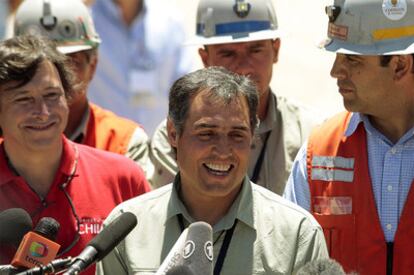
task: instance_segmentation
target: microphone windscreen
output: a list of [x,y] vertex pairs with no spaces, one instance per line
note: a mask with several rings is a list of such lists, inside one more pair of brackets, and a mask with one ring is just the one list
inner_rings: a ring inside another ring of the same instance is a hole
[[[178,265],[180,266],[175,266],[171,268],[171,269],[167,271],[166,275],[195,275],[196,273],[192,271],[190,267],[188,266],[182,265]],[[198,273],[196,274],[200,274],[202,273]]]
[[208,223],[204,222],[196,222],[189,225],[187,237],[186,242],[184,247],[183,260],[183,265],[189,266],[198,273],[203,274],[212,274],[213,268],[213,255],[212,232],[212,227]]
[[38,233],[43,236],[53,241],[55,241],[57,235],[60,228],[60,224],[54,219],[50,217],[42,217],[34,229],[34,232]]
[[336,261],[332,259],[318,259],[320,260],[316,260],[309,262],[302,267],[298,270],[297,275],[344,275],[346,274],[343,269],[341,265]]
[[12,208],[5,210],[0,213],[0,223],[1,227],[0,234],[0,244],[9,244],[18,247],[24,235],[30,231],[33,226],[31,218],[29,214],[24,210],[20,208]]
[[97,250],[97,254],[95,260],[99,262],[103,258],[119,244],[132,230],[137,224],[137,219],[135,215],[129,212],[125,212],[116,218],[98,234],[95,238],[91,240],[87,246],[91,246]]

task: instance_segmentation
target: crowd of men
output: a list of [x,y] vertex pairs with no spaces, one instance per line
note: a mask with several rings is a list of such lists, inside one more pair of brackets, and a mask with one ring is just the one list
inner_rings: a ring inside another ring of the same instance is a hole
[[[126,211],[136,216],[138,224],[103,260],[83,273],[92,274],[155,274],[187,227],[201,220],[212,226],[212,263],[214,275],[273,274],[320,274],[354,272],[361,274],[412,274],[414,262],[410,252],[414,235],[414,191],[412,185],[414,175],[414,2],[410,0],[335,0],[327,7],[328,37],[321,45],[325,50],[337,54],[330,73],[337,83],[346,110],[324,121],[304,107],[296,105],[269,88],[274,66],[278,61],[282,41],[272,0],[198,0],[196,35],[186,43],[200,46],[198,53],[205,68],[188,73],[178,70],[162,79],[164,71],[150,72],[151,55],[145,55],[145,60],[134,60],[134,55],[157,39],[136,34],[140,31],[148,32],[152,17],[150,1],[138,1],[133,5],[127,1],[97,1],[95,9],[132,29],[130,42],[138,40],[142,47],[121,47],[95,30],[91,10],[80,0],[24,0],[16,11],[13,38],[0,41],[0,211],[18,207],[27,211],[35,225],[42,217],[52,217],[62,225],[56,240],[61,246],[58,257],[77,256],[91,239]],[[123,117],[119,113],[148,108],[144,114],[157,117],[163,104],[151,106],[146,92],[154,96],[153,90],[173,81],[168,93],[167,115],[149,138],[139,121]],[[101,107],[87,97],[97,67],[103,73],[115,73],[99,79],[99,89],[94,91],[94,97],[112,103]],[[8,264],[18,247],[0,243],[0,264]],[[314,272],[308,265],[329,259],[335,259],[343,268],[316,267]],[[126,100],[113,86],[131,80],[125,87],[132,88]],[[121,62],[131,62],[131,72],[116,71]],[[153,81],[150,89],[137,90],[135,86],[146,80]],[[128,41],[128,33],[118,33],[122,27],[113,25],[111,31]],[[146,73],[136,71],[140,65],[148,67]],[[101,52],[105,62],[99,66]]]

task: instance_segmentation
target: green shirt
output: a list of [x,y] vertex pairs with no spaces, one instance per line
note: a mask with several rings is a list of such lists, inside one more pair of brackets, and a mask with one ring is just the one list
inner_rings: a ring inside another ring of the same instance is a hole
[[[265,149],[264,157],[256,183],[280,195],[282,195],[295,158],[299,149],[308,136],[312,127],[322,120],[309,110],[302,106],[297,105],[289,101],[283,97],[278,97],[271,92],[269,99],[268,108],[266,119],[262,121],[256,130],[255,135],[251,149],[251,153],[248,170],[249,177],[252,178],[257,161],[264,145],[264,141],[267,133],[269,136]],[[169,144],[166,127],[166,121],[163,121],[156,130],[151,140],[150,149],[150,156],[153,172],[149,180],[152,188],[157,188],[173,181],[178,169],[175,159],[175,155]]]
[[[309,261],[328,257],[325,241],[321,228],[314,218],[305,210],[285,200],[279,196],[263,188],[252,183],[246,178],[243,183],[242,189],[229,211],[213,228],[213,241],[217,241],[214,247],[214,263],[221,247],[224,236],[221,231],[232,228],[235,219],[239,219],[225,258],[221,274],[225,275],[278,274],[290,274],[295,271]],[[97,274],[154,274],[171,249],[181,233],[177,215],[181,214],[187,224],[195,221],[189,214],[178,195],[179,176],[174,184],[170,184],[121,204],[112,211],[105,224],[109,223],[122,212],[128,211],[134,213],[138,220],[138,225],[103,261],[98,264]]]

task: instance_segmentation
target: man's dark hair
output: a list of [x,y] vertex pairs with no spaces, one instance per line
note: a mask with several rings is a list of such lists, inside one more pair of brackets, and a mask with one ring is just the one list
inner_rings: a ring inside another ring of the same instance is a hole
[[207,68],[201,69],[186,75],[177,80],[170,89],[169,100],[169,111],[168,115],[174,125],[178,135],[181,135],[187,118],[190,106],[190,100],[203,91],[207,91],[210,96],[215,99],[226,104],[230,103],[235,99],[241,96],[245,98],[248,104],[251,130],[253,132],[257,124],[257,117],[256,113],[258,102],[258,95],[255,84],[245,76],[238,75],[220,67],[211,66]]
[[56,68],[60,77],[66,98],[70,99],[74,92],[74,75],[66,56],[58,51],[55,43],[47,39],[30,35],[22,35],[0,42],[0,86],[13,81],[17,82],[16,88],[23,86],[29,82],[34,76],[40,64],[44,61],[50,61]]
[[[383,67],[387,67],[391,59],[394,55],[383,55],[379,57],[380,59],[380,65]],[[414,54],[411,54],[411,55],[413,59],[414,62]],[[414,67],[413,65],[412,72],[413,74],[414,72]]]

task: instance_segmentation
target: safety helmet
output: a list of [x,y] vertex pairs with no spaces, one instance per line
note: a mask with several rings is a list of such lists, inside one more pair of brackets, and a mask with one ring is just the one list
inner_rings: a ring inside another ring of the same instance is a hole
[[414,0],[334,0],[334,5],[326,7],[326,12],[329,18],[328,33],[328,38],[321,44],[326,50],[341,53],[350,54],[373,55],[408,54],[414,53]]
[[271,0],[200,0],[197,8],[196,29],[196,36],[185,44],[200,44],[205,45],[254,41],[269,39],[274,39],[279,36],[277,20],[274,8]]
[[95,48],[99,45],[101,41],[95,29],[89,10],[81,0],[25,0],[21,4],[16,12],[15,18],[14,31],[15,36],[24,34],[41,35],[56,41],[58,46],[58,50],[65,54],[72,53]]

